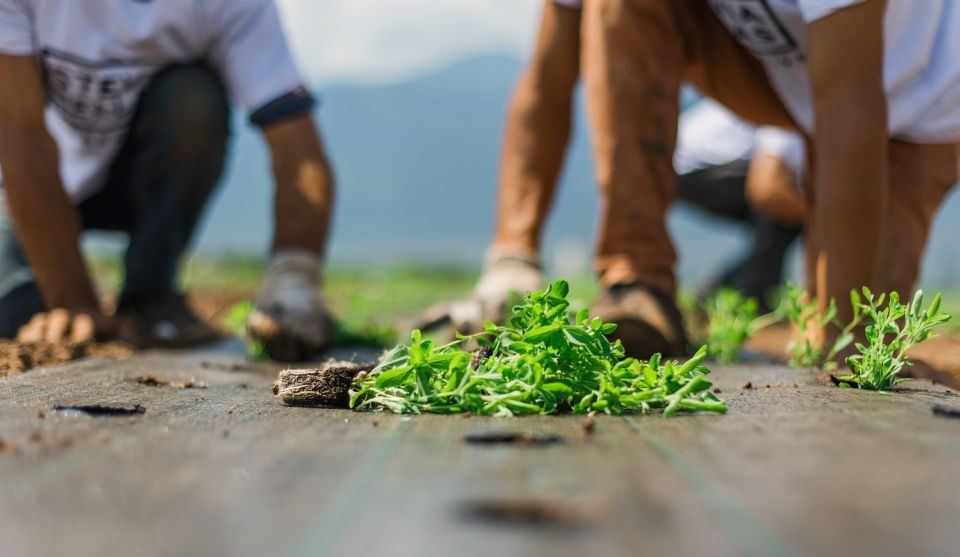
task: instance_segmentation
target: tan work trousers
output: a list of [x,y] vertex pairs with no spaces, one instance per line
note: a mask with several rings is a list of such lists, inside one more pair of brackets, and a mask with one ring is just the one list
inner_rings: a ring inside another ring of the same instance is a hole
[[[676,179],[672,164],[679,111],[678,99],[681,82],[687,81],[741,117],[756,124],[794,127],[793,121],[771,86],[759,61],[746,51],[723,26],[704,0],[593,0],[585,2],[582,29],[582,67],[592,139],[592,148],[601,194],[601,217],[596,264],[603,284],[638,282],[671,293],[676,287],[674,268],[676,254],[665,224]],[[952,145],[917,145],[891,140],[890,163],[891,200],[886,221],[882,278],[877,284],[885,290],[910,291],[916,279],[933,215],[958,176],[957,149]],[[816,238],[807,238],[808,254],[816,254]],[[815,184],[807,184],[808,197],[815,195]],[[808,211],[807,226],[812,225],[813,211]]]

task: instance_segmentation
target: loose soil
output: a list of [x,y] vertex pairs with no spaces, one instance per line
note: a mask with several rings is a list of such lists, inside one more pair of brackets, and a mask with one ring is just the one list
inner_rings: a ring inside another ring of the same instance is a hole
[[89,357],[110,358],[121,358],[133,354],[133,349],[128,345],[116,342],[104,343],[74,343],[70,342],[25,344],[10,340],[0,340],[0,377],[29,370],[35,367],[58,365]]
[[[69,342],[55,343],[22,344],[12,340],[0,339],[0,377],[26,371],[36,367],[55,366],[90,357],[103,358],[124,358],[134,353],[134,349],[126,344],[117,342],[97,343],[73,343]],[[214,326],[218,326],[234,304],[248,298],[252,293],[244,291],[212,291],[204,290],[190,295],[190,306],[199,317]],[[107,300],[108,306],[112,302]]]

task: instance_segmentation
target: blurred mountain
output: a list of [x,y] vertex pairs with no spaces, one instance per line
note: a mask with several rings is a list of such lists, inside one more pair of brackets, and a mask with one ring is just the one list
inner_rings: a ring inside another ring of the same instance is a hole
[[[370,265],[402,263],[480,265],[492,226],[495,178],[507,100],[522,67],[517,59],[486,57],[466,61],[406,83],[379,87],[339,86],[321,90],[317,116],[336,169],[338,185],[337,204],[330,255],[334,263]],[[272,203],[269,164],[263,142],[238,113],[232,155],[227,178],[203,228],[197,249],[206,254],[260,254],[268,247]],[[544,258],[555,272],[566,274],[588,271],[596,221],[596,196],[582,111],[578,109],[574,138],[564,173],[557,205],[548,227]],[[689,281],[700,282],[743,246],[743,231],[680,209],[670,218],[679,244],[681,275]],[[941,216],[932,242],[927,277],[933,282],[960,282],[960,260],[951,239],[960,237],[960,200],[955,196]]]

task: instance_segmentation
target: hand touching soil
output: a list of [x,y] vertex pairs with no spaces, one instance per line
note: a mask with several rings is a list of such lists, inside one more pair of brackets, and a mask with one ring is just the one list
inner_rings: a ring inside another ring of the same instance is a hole
[[96,339],[108,339],[116,336],[119,328],[115,319],[106,316],[96,311],[86,312],[71,312],[62,308],[58,308],[49,312],[36,314],[30,321],[19,330],[16,341],[23,343],[35,343],[43,341],[52,343],[64,341],[77,342],[87,342]]

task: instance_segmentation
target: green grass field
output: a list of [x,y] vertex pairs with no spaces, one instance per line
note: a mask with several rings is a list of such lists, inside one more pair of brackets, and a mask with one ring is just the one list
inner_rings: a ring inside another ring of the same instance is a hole
[[[324,289],[328,301],[341,323],[341,333],[351,340],[383,343],[395,340],[397,323],[413,321],[420,312],[440,301],[457,299],[469,295],[480,269],[453,267],[408,265],[382,268],[332,267],[327,271]],[[256,294],[262,270],[262,261],[252,258],[209,259],[193,258],[184,267],[180,283],[183,288],[203,296],[224,298],[232,303],[252,299]],[[122,281],[122,267],[117,259],[96,258],[91,265],[99,287],[104,294],[115,293]],[[587,306],[596,294],[596,285],[590,277],[567,277],[571,284],[572,307]],[[960,314],[960,291],[955,290],[944,294],[944,309],[955,315]],[[952,330],[960,330],[960,319],[956,319],[947,325]],[[684,306],[691,306],[690,295],[685,295]]]

